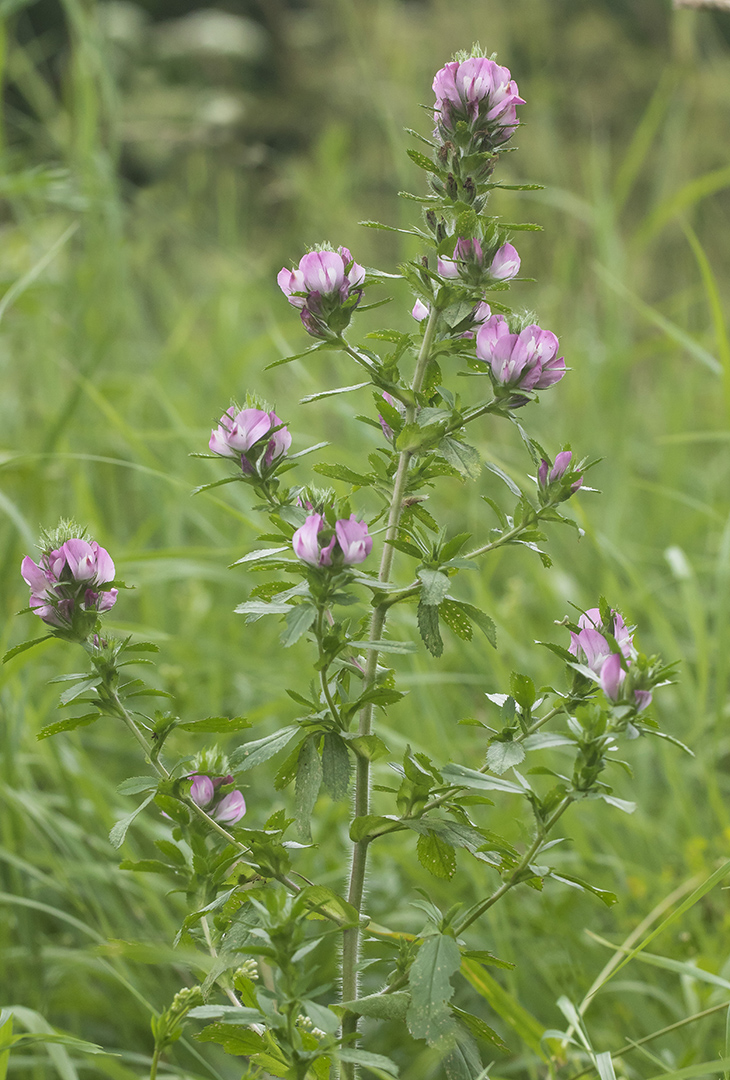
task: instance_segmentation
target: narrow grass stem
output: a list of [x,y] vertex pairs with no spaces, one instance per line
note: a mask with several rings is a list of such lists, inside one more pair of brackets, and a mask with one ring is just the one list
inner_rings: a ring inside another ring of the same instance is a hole
[[457,937],[478,919],[509,891],[516,885],[520,883],[522,874],[528,867],[547,835],[568,807],[573,801],[572,796],[566,796],[546,823],[540,828],[534,841],[518,865],[509,876],[493,894],[468,912],[464,919],[455,925],[454,932]]
[[[389,581],[395,550],[392,542],[396,537],[402,511],[412,451],[405,450],[400,453],[393,487],[379,572],[379,581]],[[354,1000],[358,993],[358,967],[360,933],[359,926],[344,930],[342,964],[342,1000]],[[348,897],[348,902],[361,914],[368,846],[367,841],[354,842]],[[434,303],[431,310],[417,360],[411,387],[415,397],[422,388],[440,313]],[[370,763],[365,757],[357,757],[354,816],[359,817],[368,814],[370,799]],[[388,606],[380,603],[373,611],[370,629],[370,641],[377,642],[382,638]],[[367,663],[364,684],[366,690],[373,686],[377,677],[378,651],[372,648]],[[359,735],[370,735],[372,725],[373,705],[368,705],[360,712]],[[343,1037],[354,1036],[357,1031],[358,1017],[348,1012],[343,1019]],[[342,1063],[342,1080],[354,1080],[355,1068],[349,1063]],[[406,407],[406,423],[413,423],[416,413],[416,402]]]

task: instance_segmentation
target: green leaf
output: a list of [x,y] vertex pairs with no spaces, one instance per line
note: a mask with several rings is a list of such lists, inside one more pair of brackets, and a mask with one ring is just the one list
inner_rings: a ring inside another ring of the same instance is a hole
[[444,599],[439,608],[439,614],[440,618],[449,628],[454,633],[463,640],[471,640],[473,635],[472,624],[459,603],[450,599]]
[[388,748],[378,736],[372,735],[358,736],[347,740],[348,745],[352,747],[358,755],[363,757],[372,762],[388,756],[390,752]]
[[458,945],[452,936],[438,934],[425,939],[408,974],[411,993],[411,1004],[407,1013],[408,1029],[414,1038],[427,1040],[433,1046],[453,1028],[448,1004],[454,992],[450,980],[462,963]]
[[155,792],[152,792],[131,814],[117,822],[112,828],[109,834],[109,841],[116,850],[122,845],[129,827],[135,819],[155,797]]
[[551,870],[549,876],[553,879],[574,887],[580,890],[589,892],[596,896],[608,907],[612,906],[618,902],[618,897],[612,892],[604,890],[592,885],[581,878],[562,872],[558,873]]
[[410,994],[405,991],[396,991],[390,994],[373,994],[351,1001],[342,1002],[341,1007],[360,1016],[384,1020],[393,1020],[401,1022],[405,1020],[407,1010],[410,1004]]
[[301,603],[290,609],[286,616],[286,627],[280,638],[281,644],[285,647],[289,647],[302,637],[310,628],[315,620],[317,612],[315,607],[308,603]]
[[79,727],[90,725],[100,718],[100,713],[97,711],[76,717],[69,717],[65,719],[54,723],[45,727],[38,732],[36,738],[41,740],[57,734],[61,732],[73,730]]
[[[265,1038],[249,1028],[243,1027],[234,1027],[230,1024],[214,1023],[207,1026],[194,1036],[196,1040],[202,1042],[212,1042],[220,1044],[226,1053],[237,1056],[247,1056],[258,1055],[270,1045]],[[261,1057],[257,1059],[261,1064]]]
[[357,487],[370,486],[371,480],[368,476],[357,473],[345,466],[340,464],[318,463],[313,468],[314,471],[326,477],[343,481]]
[[307,886],[299,895],[312,911],[321,911],[331,918],[333,918],[344,926],[357,926],[360,922],[360,917],[355,907],[328,886]]
[[390,1059],[382,1055],[372,1053],[357,1049],[347,1048],[342,1048],[337,1051],[338,1056],[342,1061],[359,1065],[374,1072],[376,1076],[383,1074],[389,1077],[399,1077],[398,1068]]
[[261,764],[285,747],[291,739],[299,730],[298,725],[289,725],[261,739],[247,743],[235,749],[230,756],[230,764],[233,772],[243,772]]
[[480,479],[482,467],[482,460],[477,450],[473,447],[451,437],[445,437],[439,444],[439,451],[450,465],[455,468],[463,475],[471,479]]
[[420,635],[428,651],[435,657],[440,657],[443,652],[443,643],[439,629],[439,610],[438,606],[424,603],[422,600],[417,607],[417,619]]
[[438,606],[446,596],[449,588],[449,579],[447,575],[437,570],[427,569],[418,570],[418,576],[422,583],[421,596],[422,602],[427,605],[434,605]]
[[492,646],[497,649],[497,636],[496,627],[493,620],[485,613],[478,608],[470,604],[459,601],[458,603],[461,611],[470,618],[485,635]]
[[10,1049],[14,1041],[13,1036],[13,1017],[11,1012],[0,1028],[0,1080],[6,1080]]
[[350,779],[351,763],[347,745],[340,735],[335,732],[328,732],[324,735],[322,758],[322,778],[325,789],[335,801],[347,798]]
[[87,691],[100,685],[103,680],[99,677],[88,678],[83,681],[76,684],[67,690],[60,696],[59,701],[61,705],[66,705],[82,695]]
[[292,609],[292,605],[282,601],[273,600],[269,601],[255,599],[237,605],[234,609],[234,613],[249,615],[257,615],[288,614]]
[[318,750],[319,734],[308,737],[303,744],[299,754],[295,787],[295,803],[296,825],[300,835],[307,841],[311,840],[311,829],[310,824],[311,814],[317,799],[322,782],[322,765]]
[[525,757],[525,749],[522,743],[509,741],[495,741],[488,746],[486,757],[486,763],[489,769],[498,774],[521,763]]
[[304,404],[357,390],[372,384],[368,382],[362,382],[362,383],[328,390],[306,396],[299,400],[299,404]]
[[236,1024],[243,1023],[247,1024],[257,1022],[261,1023],[266,1019],[259,1010],[241,1006],[225,1005],[202,1005],[195,1007],[188,1012],[189,1018],[206,1020],[213,1019]]
[[419,860],[424,867],[436,877],[449,880],[453,877],[456,869],[456,859],[454,849],[452,845],[434,833],[430,833],[419,836],[417,844],[417,852]]
[[519,705],[525,710],[531,709],[536,699],[536,693],[534,684],[531,678],[516,672],[512,672],[510,679],[510,691],[512,696]]
[[510,1053],[509,1049],[496,1032],[480,1018],[473,1015],[455,1006],[452,1006],[452,1012],[464,1025],[474,1037],[494,1046],[504,1053]]
[[501,479],[502,479],[512,493],[518,498],[522,498],[522,492],[515,482],[501,469],[497,465],[492,462],[485,462],[487,468]]
[[269,558],[287,551],[292,550],[288,545],[271,548],[257,550],[250,552],[246,555],[232,564],[231,567],[254,562]]
[[432,160],[422,153],[412,148],[408,148],[407,151],[408,155],[417,166],[425,171],[433,174],[439,172],[438,168]]
[[120,870],[139,872],[169,874],[171,871],[171,867],[162,861],[149,859],[140,861],[128,860],[123,860],[119,865]]
[[248,729],[253,725],[246,717],[239,716],[235,717],[213,716],[198,720],[177,724],[179,729],[188,731],[226,734]]
[[117,786],[117,792],[122,795],[132,795],[147,791],[157,790],[159,780],[155,777],[147,776],[128,777]]
[[3,663],[7,662],[16,656],[34,647],[44,641],[49,640],[54,636],[49,634],[38,638],[26,641],[15,646],[5,653],[3,657]]
[[524,795],[526,790],[518,784],[496,777],[487,775],[477,771],[455,763],[449,763],[440,770],[445,781],[456,786],[464,786],[478,790],[497,791],[502,791]]
[[411,642],[405,642],[383,639],[379,641],[354,641],[349,644],[353,649],[360,650],[375,650],[385,653],[413,653],[418,651],[417,646]]
[[307,999],[302,999],[302,1004],[305,1013],[310,1019],[315,1027],[331,1035],[335,1035],[340,1026],[340,1019],[333,1011],[326,1007]]
[[392,826],[399,819],[376,815],[365,815],[354,818],[351,824],[349,833],[350,839],[355,842],[359,842],[371,836],[376,835],[380,832],[383,826]]

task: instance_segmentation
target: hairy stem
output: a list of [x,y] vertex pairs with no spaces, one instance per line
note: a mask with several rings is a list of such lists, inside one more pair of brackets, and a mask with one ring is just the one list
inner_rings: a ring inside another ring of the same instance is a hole
[[[379,581],[389,581],[395,551],[392,542],[396,537],[401,516],[412,452],[405,450],[400,453],[389,510],[384,543],[379,572]],[[360,931],[357,926],[343,931],[342,1000],[352,1000],[357,997],[358,989],[357,971]],[[348,898],[359,914],[362,908],[368,845],[366,840],[354,843]],[[438,309],[434,303],[431,310],[418,357],[411,387],[415,395],[422,389],[439,316]],[[368,814],[370,798],[370,762],[362,756],[357,758],[354,816],[359,817]],[[382,602],[373,611],[370,629],[370,640],[376,642],[381,640],[385,624],[388,605]],[[373,648],[369,653],[364,682],[365,689],[372,688],[376,679],[379,653]],[[372,725],[373,705],[368,705],[360,712],[359,735],[370,735]],[[347,1013],[343,1022],[343,1036],[353,1036],[357,1031],[357,1016]],[[342,1080],[351,1080],[356,1073],[351,1063],[342,1063]],[[406,423],[413,423],[416,413],[416,406],[414,402],[406,407]]]
[[573,796],[567,795],[561,802],[550,818],[539,828],[535,840],[522,859],[498,889],[490,896],[467,912],[463,919],[454,926],[454,932],[457,937],[467,928],[480,917],[509,891],[522,880],[522,874],[529,866],[547,835],[568,807],[573,802]]

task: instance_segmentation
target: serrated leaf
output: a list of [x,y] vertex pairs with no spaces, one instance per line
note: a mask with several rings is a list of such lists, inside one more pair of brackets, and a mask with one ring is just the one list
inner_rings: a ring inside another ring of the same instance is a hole
[[49,634],[35,639],[28,640],[15,646],[6,652],[3,657],[3,663],[7,662],[16,656],[34,647],[44,641],[49,640],[54,636]]
[[232,564],[230,566],[236,566],[251,563],[272,557],[283,552],[292,550],[288,545],[271,548],[261,549],[250,552]]
[[383,1074],[397,1078],[399,1074],[397,1066],[388,1058],[382,1055],[351,1048],[341,1048],[336,1051],[341,1061],[359,1065],[374,1072],[376,1076]]
[[525,750],[522,743],[509,741],[495,741],[488,746],[486,757],[486,764],[491,771],[500,774],[513,767],[520,764],[525,759]]
[[460,1020],[473,1036],[496,1047],[503,1053],[510,1053],[509,1049],[496,1032],[480,1018],[473,1015],[455,1006],[452,1006],[452,1013]]
[[286,616],[286,627],[280,637],[281,644],[285,647],[289,647],[302,637],[310,628],[315,620],[317,613],[316,609],[312,604],[301,603],[290,609]]
[[244,772],[264,762],[284,748],[291,739],[299,730],[298,725],[289,725],[261,739],[247,743],[235,749],[230,756],[230,764],[233,772]]
[[522,492],[515,482],[500,468],[492,462],[487,461],[485,464],[488,469],[502,480],[516,497],[522,498]]
[[299,894],[309,907],[313,910],[320,910],[330,917],[339,922],[344,926],[357,926],[360,922],[360,917],[355,907],[329,887],[319,886],[308,886]]
[[426,869],[436,877],[449,880],[453,877],[456,869],[456,860],[455,851],[452,845],[434,833],[430,832],[419,836],[417,843],[417,852],[419,860]]
[[87,726],[99,719],[101,714],[97,711],[76,717],[70,717],[47,726],[37,733],[36,739],[41,740],[65,731],[70,731],[80,727]]
[[355,817],[352,822],[349,831],[350,839],[355,842],[359,842],[378,833],[383,825],[392,825],[397,819],[376,815],[366,815]]
[[481,476],[482,460],[477,450],[472,446],[450,437],[446,437],[439,444],[439,451],[450,465],[455,468],[463,475],[471,479],[477,479]]
[[536,693],[534,684],[531,678],[516,672],[512,672],[510,678],[510,689],[511,695],[520,706],[525,710],[531,709],[536,699]]
[[273,600],[267,601],[257,599],[245,602],[238,605],[234,608],[234,613],[249,615],[257,615],[288,614],[292,609],[292,605],[282,601]]
[[461,609],[477,626],[484,634],[491,645],[496,649],[497,647],[497,633],[495,623],[487,614],[476,607],[470,604],[459,601],[459,605]]
[[117,793],[123,795],[132,795],[147,791],[157,790],[159,781],[156,777],[146,776],[137,776],[128,778],[121,782],[117,787]]
[[295,803],[296,825],[300,835],[307,841],[311,841],[311,828],[310,824],[311,814],[317,799],[322,782],[322,765],[317,746],[320,736],[316,735],[308,738],[303,743],[299,754],[295,786]]
[[473,636],[472,626],[471,622],[464,612],[460,604],[450,599],[444,599],[439,608],[439,614],[441,619],[449,628],[454,633],[463,640],[471,640]]
[[[305,404],[326,398],[354,391],[365,387],[371,385],[369,382],[361,382],[363,383],[327,390],[300,398],[299,404]],[[364,310],[361,306],[360,310]]]
[[250,728],[253,724],[246,718],[241,716],[235,717],[215,716],[178,724],[179,729],[187,731],[214,733],[232,733]]
[[312,470],[326,477],[343,481],[357,487],[369,486],[371,482],[370,477],[356,472],[343,465],[324,463],[318,463]]
[[407,152],[412,161],[420,168],[430,173],[437,173],[438,169],[434,162],[422,153],[412,148],[408,148]]
[[495,791],[502,791],[524,795],[525,789],[519,785],[501,778],[484,774],[477,771],[455,763],[449,763],[440,769],[445,782],[478,790]]
[[413,653],[418,651],[416,645],[411,642],[394,641],[389,639],[384,639],[379,641],[355,641],[350,643],[352,648],[358,650],[375,650],[385,653]]
[[455,990],[449,981],[462,964],[459,948],[454,938],[447,935],[438,934],[427,938],[421,946],[409,973],[409,984],[411,992],[411,1003],[407,1012],[407,1022],[410,1033],[415,1039],[426,1039],[429,1045],[434,1045],[452,1028],[452,1022],[448,1005]]
[[405,991],[396,991],[389,994],[373,994],[355,1000],[342,1002],[341,1007],[360,1016],[384,1020],[404,1021],[410,1002],[410,994]]
[[388,756],[390,752],[388,748],[378,736],[372,735],[358,736],[347,740],[348,745],[354,748],[355,752],[361,756],[372,762]]
[[347,797],[350,779],[351,764],[347,744],[337,732],[328,732],[324,735],[322,757],[322,778],[325,788],[333,799],[337,801]]
[[422,602],[427,605],[434,605],[438,606],[444,599],[449,589],[449,578],[443,573],[437,570],[427,569],[418,570],[418,576],[422,583],[421,596]]
[[418,604],[417,615],[418,628],[422,639],[428,651],[435,657],[440,657],[443,652],[443,643],[439,629],[439,609],[436,605],[426,604],[422,601]]
[[100,685],[103,680],[99,677],[88,678],[74,685],[67,690],[60,696],[59,701],[61,705],[66,705],[82,695],[87,691]]
[[129,827],[135,819],[155,797],[155,792],[152,792],[132,813],[119,821],[113,826],[109,834],[109,841],[116,850],[122,845]]

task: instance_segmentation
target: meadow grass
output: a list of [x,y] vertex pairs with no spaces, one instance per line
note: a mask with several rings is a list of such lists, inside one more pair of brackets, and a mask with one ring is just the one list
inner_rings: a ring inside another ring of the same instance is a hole
[[[244,714],[267,730],[297,715],[282,688],[277,626],[258,623],[254,635],[231,610],[249,594],[251,578],[226,566],[251,548],[265,524],[236,486],[191,498],[191,489],[221,474],[189,453],[205,450],[210,426],[231,398],[252,389],[268,398],[294,431],[294,450],[327,438],[320,460],[354,461],[372,429],[352,430],[353,395],[298,407],[305,395],[358,380],[345,358],[332,355],[265,372],[265,366],[308,343],[273,281],[277,268],[323,237],[350,246],[359,261],[389,269],[416,253],[409,240],[356,227],[361,218],[406,225],[418,211],[392,193],[423,188],[404,155],[403,125],[429,130],[417,103],[429,100],[431,75],[452,52],[479,37],[511,67],[528,102],[509,179],[543,182],[541,193],[497,193],[494,208],[508,220],[538,220],[545,233],[518,235],[523,265],[537,283],[516,285],[510,295],[558,333],[572,372],[534,411],[540,440],[603,458],[590,479],[602,491],[571,503],[585,536],[551,534],[549,574],[530,552],[503,551],[460,585],[461,595],[489,611],[498,625],[499,649],[450,639],[438,663],[421,653],[401,665],[409,695],[383,724],[387,745],[483,760],[478,729],[456,726],[465,716],[491,720],[485,691],[501,691],[515,668],[546,684],[557,678],[557,661],[532,641],[562,639],[554,620],[605,595],[637,627],[641,648],[681,661],[680,680],[657,704],[663,727],[692,747],[695,758],[652,740],[631,748],[634,780],[616,771],[616,793],[640,804],[631,818],[598,803],[572,810],[561,863],[620,895],[613,909],[553,883],[542,895],[526,890],[470,931],[474,944],[517,964],[497,979],[542,1025],[565,1027],[558,998],[580,1003],[614,948],[668,895],[702,884],[729,852],[727,697],[730,647],[730,351],[723,311],[728,291],[727,49],[711,19],[689,12],[665,13],[655,41],[630,41],[622,23],[596,3],[562,16],[547,2],[355,5],[351,0],[315,5],[313,22],[338,92],[314,113],[312,146],[274,163],[283,194],[214,150],[184,149],[165,174],[138,191],[116,172],[125,105],[92,10],[64,0],[72,42],[60,88],[47,81],[37,51],[6,29],[5,78],[22,89],[28,111],[5,119],[0,309],[0,567],[4,648],[32,635],[32,616],[12,617],[28,600],[17,567],[41,528],[73,515],[110,549],[132,592],[121,595],[111,628],[141,634],[162,646],[157,678],[186,716]],[[110,722],[38,744],[34,734],[54,717],[57,691],[47,680],[80,664],[72,649],[53,642],[13,660],[0,674],[0,1002],[98,1043],[120,1057],[87,1058],[59,1049],[12,1056],[9,1068],[37,1078],[93,1070],[120,1080],[143,1074],[150,1050],[148,1016],[200,971],[190,956],[170,951],[184,903],[153,878],[121,872],[106,834],[134,803],[114,793],[118,781],[141,770],[134,746]],[[599,993],[585,1015],[595,1050],[615,1049],[730,998],[730,923],[720,887],[695,904]],[[720,1011],[623,1057],[627,1076],[650,1077],[729,1054]],[[452,889],[427,875],[404,842],[391,838],[368,882],[371,911],[396,926],[412,926],[413,909],[389,910],[390,898],[422,888],[448,906]],[[496,476],[432,495],[478,538],[493,524],[482,494],[509,499]],[[522,484],[528,462],[514,431],[496,421],[473,435],[480,449]],[[502,1015],[484,1014],[513,1049],[491,1076],[541,1077],[537,1059]],[[190,1040],[178,1050],[170,1074],[234,1076],[236,1060],[199,1056]],[[249,816],[261,822],[289,796],[272,792],[270,769],[248,773]],[[407,1080],[434,1074],[435,1061],[394,1030],[386,1036]],[[302,872],[337,886],[345,873],[332,850],[314,848],[302,857]],[[123,855],[140,858],[165,828],[151,816],[130,830]],[[488,888],[481,865],[463,860],[464,903],[475,902]],[[347,833],[347,808],[320,798],[317,827]],[[310,97],[325,90],[321,69],[300,46],[301,80]],[[292,686],[307,678],[308,647],[301,641],[286,656]],[[396,283],[386,323],[407,330],[409,299]],[[495,829],[521,839],[508,804],[495,807]],[[380,325],[380,310],[359,322],[365,331]],[[616,56],[616,71],[597,61],[607,50]],[[413,633],[402,618],[393,633]]]

